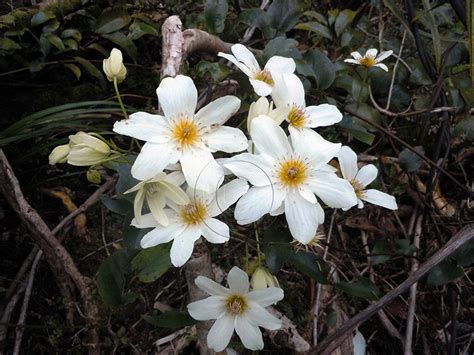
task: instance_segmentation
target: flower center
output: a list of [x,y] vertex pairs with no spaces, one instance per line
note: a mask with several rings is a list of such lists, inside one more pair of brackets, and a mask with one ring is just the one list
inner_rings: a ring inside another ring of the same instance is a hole
[[278,171],[278,177],[282,185],[292,188],[298,186],[305,181],[308,175],[308,169],[306,164],[299,158],[293,158],[280,163]]
[[233,296],[228,297],[226,301],[226,308],[227,312],[233,315],[239,315],[245,312],[248,306],[245,298],[239,295],[231,295]]
[[359,64],[369,68],[370,67],[374,66],[376,63],[375,57],[369,56],[364,56],[359,60]]
[[199,224],[203,222],[207,215],[207,208],[205,204],[200,201],[195,202],[184,206],[181,210],[180,214],[182,221],[188,225],[194,225]]
[[185,148],[191,146],[196,143],[199,137],[199,130],[197,125],[195,121],[187,116],[183,116],[176,120],[173,125],[172,130],[172,137],[178,144],[181,148]]
[[262,81],[266,83],[271,86],[275,85],[274,84],[274,81],[269,71],[264,69],[262,70],[260,70],[255,74],[254,79],[257,80]]
[[305,117],[305,110],[297,105],[293,105],[290,110],[288,114],[288,120],[290,125],[296,128],[300,128],[304,126],[306,118]]
[[358,181],[355,179],[353,179],[349,181],[353,188],[354,188],[356,195],[358,198],[362,197],[363,193],[364,186]]

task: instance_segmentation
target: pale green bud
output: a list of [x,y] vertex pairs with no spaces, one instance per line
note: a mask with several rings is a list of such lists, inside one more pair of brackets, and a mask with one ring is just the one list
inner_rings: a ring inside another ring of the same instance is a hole
[[99,171],[93,168],[90,168],[87,172],[86,176],[88,181],[94,184],[100,184],[101,180],[101,175]]
[[271,287],[279,287],[279,284],[277,278],[273,275],[272,275],[268,269],[262,267],[258,267],[254,272],[252,275],[250,283],[252,287],[253,290],[258,290],[265,289]]
[[106,143],[95,137],[84,132],[79,132],[74,135],[69,136],[70,142],[69,141],[70,152],[67,161],[70,165],[81,166],[88,166],[98,164],[108,158],[111,152],[110,147]]
[[55,147],[49,156],[49,164],[52,165],[58,164],[66,162],[70,151],[70,148],[68,144],[64,145],[62,145]]
[[108,58],[103,60],[103,70],[106,75],[108,80],[112,82],[116,79],[118,84],[126,78],[127,70],[123,63],[122,53],[118,48],[113,48]]

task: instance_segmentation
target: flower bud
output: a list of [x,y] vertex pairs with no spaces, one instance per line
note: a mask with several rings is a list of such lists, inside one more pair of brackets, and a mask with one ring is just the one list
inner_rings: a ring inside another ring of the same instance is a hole
[[268,269],[262,267],[258,267],[254,272],[252,275],[250,283],[252,287],[253,290],[258,290],[265,289],[271,287],[279,287],[279,284],[277,278],[273,275],[272,275]]
[[100,184],[101,180],[102,180],[101,175],[99,171],[91,167],[87,172],[86,176],[88,181],[94,184]]
[[108,58],[103,60],[103,70],[106,75],[108,80],[112,82],[116,79],[117,83],[121,83],[125,78],[127,74],[127,70],[123,63],[122,53],[119,49],[113,48]]
[[70,150],[70,148],[68,144],[64,145],[62,145],[55,147],[49,156],[49,163],[50,165],[54,165],[60,163],[65,163],[67,160]]
[[81,166],[86,166],[98,164],[107,159],[111,152],[111,150],[108,145],[99,139],[91,135],[84,132],[79,132],[74,135],[69,136],[70,142],[69,141],[70,152],[67,161],[70,165]]

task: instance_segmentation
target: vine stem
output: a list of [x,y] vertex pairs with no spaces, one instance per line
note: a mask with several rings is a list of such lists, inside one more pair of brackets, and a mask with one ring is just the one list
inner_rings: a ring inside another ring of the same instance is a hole
[[118,87],[117,79],[118,78],[114,77],[114,86],[117,97],[118,100],[123,113],[124,113],[125,118],[128,119],[128,115],[125,109],[124,105],[122,101]]
[[258,230],[257,224],[255,224],[255,236],[257,244],[257,259],[258,265],[260,268],[261,264],[261,257],[260,244]]

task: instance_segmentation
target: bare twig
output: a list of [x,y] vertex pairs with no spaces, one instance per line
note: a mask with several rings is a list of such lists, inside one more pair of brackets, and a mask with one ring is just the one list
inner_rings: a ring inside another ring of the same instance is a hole
[[403,33],[402,41],[401,42],[399,52],[393,69],[390,87],[387,100],[387,104],[384,110],[388,110],[390,106],[392,94],[393,92],[394,83],[398,66],[401,56],[403,50],[404,44],[406,37],[407,32],[406,29]]

